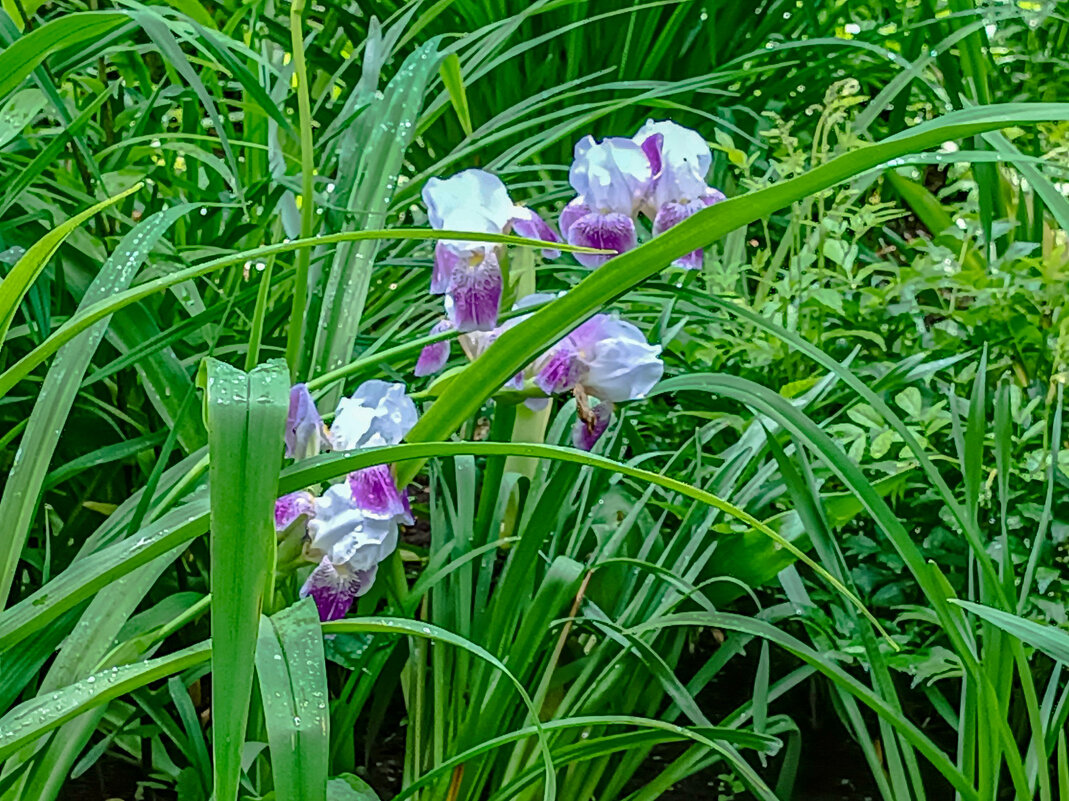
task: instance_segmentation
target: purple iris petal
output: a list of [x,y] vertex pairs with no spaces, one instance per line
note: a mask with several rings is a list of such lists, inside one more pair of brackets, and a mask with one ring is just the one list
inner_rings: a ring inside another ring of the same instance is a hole
[[[422,349],[417,361],[414,374],[418,377],[434,374],[441,370],[449,359],[451,348],[451,340],[447,339],[426,346]],[[429,334],[434,335],[440,334],[453,330],[453,324],[448,320],[441,320],[431,327]]]
[[[569,244],[613,251],[618,254],[632,249],[638,244],[633,220],[625,214],[614,212],[603,214],[592,212],[574,221],[568,229],[567,237]],[[585,267],[596,268],[611,259],[612,255],[575,253],[576,260]]]
[[645,138],[641,143],[641,148],[646,155],[650,164],[653,180],[656,180],[662,170],[662,159],[661,154],[664,138],[662,133],[656,133]]
[[573,429],[572,436],[573,444],[576,448],[587,451],[592,450],[596,443],[606,430],[611,420],[613,409],[613,404],[609,402],[602,402],[592,409],[595,418],[589,423],[582,420],[577,421]]
[[592,209],[581,197],[577,197],[568,203],[560,213],[558,224],[562,235],[567,239],[572,225],[579,219],[591,213]]
[[367,515],[385,518],[395,518],[407,524],[413,523],[406,501],[405,493],[399,490],[390,467],[384,464],[361,469],[350,473],[348,478],[354,502]]
[[727,199],[726,195],[718,189],[712,187],[707,187],[705,194],[700,198],[706,207],[723,201]]
[[555,349],[535,377],[535,382],[541,390],[548,395],[552,395],[569,390],[574,386],[577,376],[576,354],[568,344],[562,344]]
[[[699,199],[685,203],[675,202],[668,202],[661,206],[654,219],[653,226],[653,232],[655,236],[673,227],[705,207],[705,203]],[[700,248],[676,260],[676,263],[688,269],[700,269],[703,262],[703,252]]]
[[318,454],[322,445],[327,444],[322,419],[309,392],[306,384],[301,383],[291,387],[285,435],[285,457],[295,459],[302,459]]
[[351,571],[344,564],[338,568],[325,556],[317,567],[311,573],[299,591],[300,597],[311,596],[316,605],[322,622],[344,618],[356,597],[365,593],[374,582],[377,565],[366,571]]
[[430,289],[431,294],[445,294],[448,290],[454,270],[459,266],[467,262],[470,256],[456,247],[440,241],[436,244],[434,252],[434,265],[432,273]]
[[478,263],[463,265],[454,269],[446,302],[446,308],[451,321],[458,331],[492,330],[497,321],[503,285],[503,281],[496,255],[489,249]]
[[[515,215],[511,221],[513,234],[530,239],[537,239],[545,242],[556,243],[562,240],[537,213],[525,207],[517,206]],[[556,249],[542,249],[542,256],[547,259],[554,259],[560,257],[560,251]]]
[[314,512],[314,497],[308,491],[299,491],[282,496],[276,500],[274,514],[276,531],[280,532],[285,530],[301,516],[310,517]]

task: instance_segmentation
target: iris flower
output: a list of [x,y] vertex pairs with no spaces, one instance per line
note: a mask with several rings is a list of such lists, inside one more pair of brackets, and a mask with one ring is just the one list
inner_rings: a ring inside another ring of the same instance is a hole
[[[569,172],[569,182],[578,195],[561,212],[559,223],[561,232],[568,243],[621,253],[636,247],[637,240],[634,220],[653,175],[649,159],[640,145],[630,139],[614,137],[598,142],[588,135],[575,145],[574,160]],[[575,258],[584,266],[594,268],[611,259],[611,255],[575,253]]]
[[[431,227],[436,229],[496,234],[510,233],[553,243],[561,240],[535,211],[513,204],[505,186],[499,178],[483,170],[468,169],[446,179],[430,178],[421,191]],[[446,296],[446,311],[453,326],[459,331],[490,330],[496,325],[503,288],[503,279],[500,262],[505,249],[497,243],[441,239],[436,245],[430,292]],[[552,259],[560,254],[556,249],[544,249],[543,255]]]
[[[706,183],[706,177],[712,163],[712,154],[705,140],[699,133],[670,121],[658,121],[648,120],[632,139],[644,151],[650,165],[652,176],[644,194],[641,210],[652,220],[654,237],[662,233],[702,209],[726,199],[724,194]],[[701,269],[703,253],[700,248],[678,259],[677,263],[689,269]]]
[[305,546],[305,557],[318,563],[300,590],[301,597],[312,596],[323,621],[344,617],[355,599],[369,590],[374,581],[378,564],[395,550],[398,542],[398,524],[395,518],[368,515],[360,506],[347,483],[332,485],[314,504],[314,515],[308,523],[309,540]]
[[[396,549],[399,523],[413,524],[407,494],[398,487],[390,465],[378,465],[351,472],[345,481],[331,486],[318,498],[306,490],[280,497],[275,506],[275,523],[281,542],[296,535],[298,525],[304,538],[303,557],[318,563],[301,588],[300,595],[313,597],[323,621],[344,617],[355,599],[371,589],[379,563]],[[399,444],[415,423],[419,415],[403,384],[374,380],[362,383],[352,395],[339,401],[332,426],[327,431],[304,384],[292,388],[286,435],[287,457],[306,458],[325,446],[341,451]]]

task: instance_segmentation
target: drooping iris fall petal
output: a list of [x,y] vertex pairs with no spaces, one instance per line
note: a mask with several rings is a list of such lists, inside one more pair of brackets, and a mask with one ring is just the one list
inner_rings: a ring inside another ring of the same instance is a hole
[[450,320],[457,330],[463,332],[479,330],[489,331],[496,326],[503,287],[503,280],[496,254],[489,250],[483,258],[454,268],[446,299],[446,310]]
[[366,516],[387,518],[410,525],[414,522],[409,505],[406,493],[398,488],[393,474],[389,466],[384,464],[361,469],[350,473],[348,478],[353,500]]
[[[552,229],[539,214],[526,207],[516,206],[514,210],[514,215],[511,221],[511,229],[513,234],[530,239],[537,239],[549,243],[556,243],[562,240]],[[559,258],[561,252],[557,249],[547,248],[541,251],[544,258],[549,259]]]
[[317,561],[326,555],[336,566],[345,563],[354,571],[368,570],[394,551],[397,545],[398,531],[396,520],[369,515],[355,502],[350,485],[346,482],[331,486],[315,503],[315,514],[308,524],[309,541],[305,545],[305,556]]
[[300,598],[312,596],[319,613],[320,620],[324,622],[344,618],[355,599],[369,590],[373,583],[377,570],[377,565],[366,571],[352,571],[345,565],[336,566],[329,558],[324,557],[310,574],[299,591]]
[[603,213],[592,212],[573,221],[569,226],[567,238],[569,244],[612,251],[608,254],[573,253],[576,259],[584,267],[595,268],[601,266],[615,255],[633,249],[638,243],[633,219],[629,216],[616,212]]
[[[425,346],[421,351],[415,367],[414,373],[417,377],[421,377],[434,374],[441,370],[448,361],[451,350],[451,339],[446,339]],[[435,335],[455,330],[450,320],[444,319],[434,324],[430,330],[430,335]]]
[[581,419],[577,421],[572,430],[572,439],[574,447],[582,450],[589,451],[593,449],[597,442],[607,429],[612,417],[613,406],[611,402],[604,401],[593,407],[591,411],[593,416],[591,420],[587,421]]
[[281,497],[275,502],[274,516],[276,531],[283,532],[301,517],[310,518],[314,511],[314,496],[308,491],[298,491]]

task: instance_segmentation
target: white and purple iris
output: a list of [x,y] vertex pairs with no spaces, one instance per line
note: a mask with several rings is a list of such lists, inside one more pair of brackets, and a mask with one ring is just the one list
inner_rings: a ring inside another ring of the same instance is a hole
[[[615,404],[643,398],[662,377],[664,369],[660,345],[650,345],[642,333],[635,325],[606,314],[597,314],[575,329],[505,385],[504,389],[528,392],[527,405],[541,407],[553,395],[569,392],[574,394],[578,404],[580,421],[573,432],[573,444],[589,451],[609,426]],[[510,319],[489,332],[472,332],[459,336],[461,346],[470,360],[476,360],[501,333],[525,319],[529,315],[521,315]],[[426,347],[417,364],[426,367],[423,376],[443,367],[447,355],[428,354],[428,350],[438,347],[437,343]],[[514,311],[554,299],[553,295],[543,293],[527,296],[514,304]],[[525,372],[531,379],[529,389],[525,389]],[[591,397],[601,402],[593,407],[588,404]]]
[[[664,369],[660,345],[650,345],[640,330],[631,323],[598,313],[574,330],[536,362],[534,382],[547,396],[570,391],[576,396],[579,420],[573,430],[573,443],[578,449],[591,450],[610,423],[615,403],[644,398],[662,377]],[[590,407],[588,397],[598,398],[600,404]]]
[[[480,169],[467,169],[446,179],[430,178],[422,191],[431,227],[435,229],[494,234],[514,234],[555,244],[561,240],[541,217],[531,210],[513,203],[504,184],[498,177]],[[505,247],[497,243],[439,239],[434,252],[434,265],[430,290],[432,294],[444,294],[447,314],[452,325],[459,331],[490,330],[496,325],[503,288],[502,259]],[[545,249],[542,254],[549,259],[560,255],[556,249]]]
[[[706,178],[712,162],[711,151],[701,134],[672,122],[649,120],[632,138],[611,137],[599,142],[588,136],[576,143],[568,180],[578,195],[561,212],[559,223],[562,235],[569,244],[609,250],[619,254],[637,246],[636,220],[640,212],[650,219],[654,236],[664,232],[701,209],[725,199],[723,193],[707,185]],[[575,253],[575,258],[584,266],[596,268],[611,259],[612,255]],[[676,261],[688,269],[700,269],[703,252],[697,250]]]
[[[615,136],[597,143],[590,135],[575,144],[573,163],[569,171],[569,182],[578,195],[561,212],[559,223],[562,235],[569,244],[622,253],[635,247],[637,243],[635,217],[642,205],[643,198],[653,177],[650,161],[641,146],[630,139]],[[576,253],[575,258],[585,267],[598,267],[610,259],[612,255]]]
[[[344,482],[330,486],[319,498],[304,490],[281,497],[275,504],[276,530],[281,534],[297,524],[305,527],[304,557],[318,564],[300,589],[300,595],[313,597],[323,621],[344,617],[355,599],[368,591],[373,584],[378,564],[396,549],[399,524],[413,523],[406,491],[398,488],[390,465],[379,465],[351,472]],[[415,423],[419,414],[402,384],[373,380],[362,383],[351,397],[341,399],[328,433],[304,384],[292,387],[287,432],[287,457],[306,458],[325,446],[341,451],[399,444]]]
[[[644,195],[643,211],[652,222],[652,235],[657,236],[702,209],[726,199],[724,193],[706,184],[706,178],[712,163],[712,154],[704,138],[696,132],[670,121],[658,121],[648,120],[633,137],[648,157],[652,172],[652,179]],[[699,248],[677,260],[678,264],[689,269],[701,269],[703,253]]]

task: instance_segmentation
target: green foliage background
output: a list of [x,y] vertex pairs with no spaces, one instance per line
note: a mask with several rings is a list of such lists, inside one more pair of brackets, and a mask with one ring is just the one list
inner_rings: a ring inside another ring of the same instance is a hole
[[[147,798],[667,799],[715,785],[719,797],[806,798],[822,755],[802,693],[866,773],[864,794],[889,799],[1069,798],[1066,738],[1067,459],[1062,421],[1069,334],[1063,308],[1069,265],[1068,5],[1048,1],[762,2],[475,1],[50,3],[3,0],[0,40],[0,521],[0,799],[63,798],[93,773],[131,775]],[[432,243],[418,195],[424,180],[476,165],[501,175],[516,198],[552,216],[570,197],[566,170],[580,136],[629,135],[650,116],[697,128],[715,149],[710,181],[731,197],[591,274],[569,260],[547,264],[513,238],[517,273],[534,272],[540,291],[565,291],[450,382],[419,384],[411,371],[441,302],[426,293]],[[419,523],[352,618],[320,626],[268,529],[275,496],[384,461],[415,482]],[[529,442],[500,386],[535,355],[599,308],[619,311],[665,348],[667,376],[648,401],[632,404],[595,455],[567,449],[575,404],[557,407],[543,442]],[[307,379],[323,409],[367,377],[406,381],[426,410],[408,445],[284,466],[278,456],[288,383]],[[700,273],[671,268],[673,258],[706,245]]]

